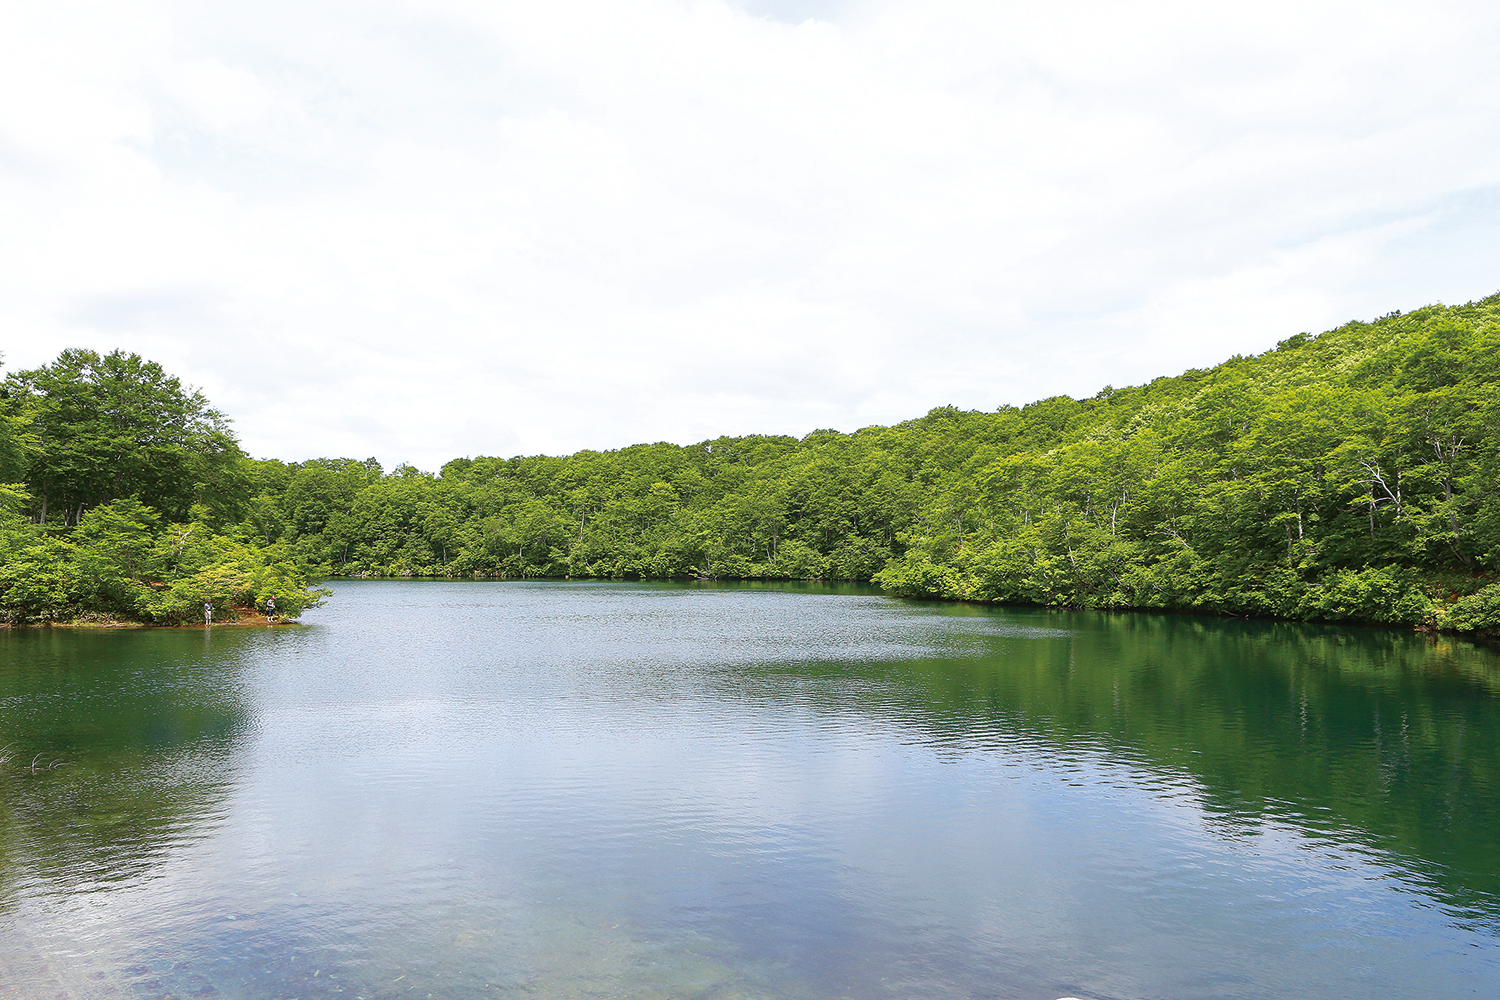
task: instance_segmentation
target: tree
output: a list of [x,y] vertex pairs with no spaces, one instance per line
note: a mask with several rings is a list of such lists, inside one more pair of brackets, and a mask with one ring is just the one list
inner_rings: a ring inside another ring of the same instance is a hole
[[154,511],[131,497],[96,507],[86,512],[71,539],[74,549],[72,560],[81,598],[92,609],[132,615],[140,610],[150,590],[144,586],[145,578],[158,576],[152,556],[156,547],[155,535],[159,519]]
[[12,483],[21,479],[26,468],[28,455],[34,444],[34,439],[30,432],[28,420],[18,414],[19,404],[8,384],[0,383],[0,483]]
[[223,415],[210,407],[202,393],[185,387],[155,363],[118,350],[103,356],[89,349],[65,349],[53,363],[11,375],[5,383],[5,393],[27,425],[26,479],[36,500],[35,517],[41,523],[79,524],[86,510],[124,497],[137,497],[171,518],[184,519],[196,502],[225,517],[236,512],[248,484],[243,455]]

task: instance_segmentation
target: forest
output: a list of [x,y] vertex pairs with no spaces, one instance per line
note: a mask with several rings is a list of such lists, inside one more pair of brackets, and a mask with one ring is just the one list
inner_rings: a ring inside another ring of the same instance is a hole
[[435,473],[346,458],[289,463],[245,457],[224,417],[153,364],[133,355],[67,351],[49,366],[8,375],[0,392],[0,547],[0,615],[12,622],[69,621],[95,614],[158,622],[187,620],[211,591],[244,607],[275,591],[278,607],[321,599],[305,582],[322,577],[860,580],[903,597],[1101,609],[1150,609],[1316,621],[1365,622],[1483,634],[1500,633],[1500,294],[1458,307],[1437,305],[1284,340],[1267,352],[1081,399],[1060,396],[988,412],[942,407],[899,425],[783,436],[723,437],[686,446],[662,443],[560,456],[454,458]]
[[329,593],[308,588],[308,571],[279,546],[256,545],[236,528],[249,499],[255,464],[245,456],[224,416],[156,364],[119,351],[104,355],[85,350],[66,350],[50,365],[9,375],[0,386],[0,623],[175,624],[204,620],[204,603],[213,602],[219,622],[261,611],[274,598],[278,618],[294,619]]

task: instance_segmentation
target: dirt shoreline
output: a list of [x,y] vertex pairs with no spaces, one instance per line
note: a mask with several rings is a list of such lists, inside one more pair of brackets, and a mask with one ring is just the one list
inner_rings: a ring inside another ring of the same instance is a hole
[[220,619],[216,617],[212,623],[196,622],[173,624],[129,621],[120,619],[103,619],[84,621],[41,622],[24,624],[10,623],[0,623],[0,629],[58,628],[106,630],[137,629],[174,629],[205,630],[215,628],[270,628],[302,625],[299,621],[282,619],[268,623],[263,613],[252,612],[233,618]]

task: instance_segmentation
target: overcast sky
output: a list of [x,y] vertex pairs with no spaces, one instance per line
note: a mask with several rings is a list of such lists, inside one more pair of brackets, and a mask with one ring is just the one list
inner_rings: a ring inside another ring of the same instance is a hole
[[1000,2],[996,0],[559,0],[99,2],[0,0],[0,346],[7,371],[42,364],[70,345],[138,352],[204,390],[256,457],[372,456],[434,470],[451,457],[543,453],[895,423],[944,404],[979,409],[1130,384],[1266,349],[1287,336],[1435,302],[1460,303],[1500,291],[1500,3],[1486,2]]

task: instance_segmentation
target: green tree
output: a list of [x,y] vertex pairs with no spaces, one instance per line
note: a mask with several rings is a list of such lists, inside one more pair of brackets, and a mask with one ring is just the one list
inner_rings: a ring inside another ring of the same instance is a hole
[[78,524],[88,509],[124,497],[142,498],[172,518],[185,517],[195,502],[227,515],[235,513],[248,485],[243,455],[223,415],[209,406],[202,393],[186,388],[157,364],[118,350],[103,356],[89,349],[65,349],[53,363],[11,375],[4,386],[33,438],[26,456],[26,479],[36,500],[35,516],[42,523]]
[[155,535],[159,520],[157,513],[133,498],[125,498],[88,510],[71,538],[74,574],[82,601],[90,610],[127,615],[136,614],[146,606],[150,591],[147,580],[161,578],[155,557],[157,548]]

